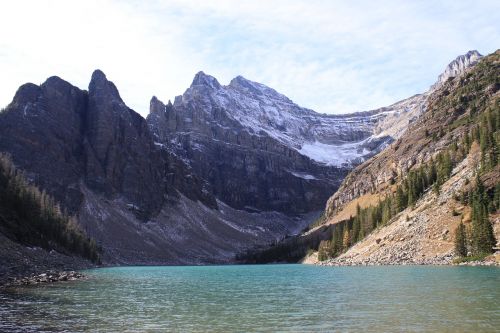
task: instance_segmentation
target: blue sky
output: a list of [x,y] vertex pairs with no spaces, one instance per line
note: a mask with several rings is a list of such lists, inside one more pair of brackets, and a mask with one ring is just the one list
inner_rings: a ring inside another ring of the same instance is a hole
[[86,90],[93,69],[100,68],[117,85],[125,102],[142,115],[147,115],[151,96],[155,95],[165,101],[183,93],[190,84],[196,72],[201,70],[216,77],[224,85],[237,75],[266,84],[289,97],[298,104],[325,113],[343,113],[378,108],[426,90],[450,61],[471,49],[476,49],[484,55],[500,48],[500,1],[296,1],[292,0],[242,1],[198,1],[182,0],[160,1],[18,1],[1,1],[0,23],[0,105],[8,105],[18,86],[26,82],[42,83],[48,76],[57,75]]

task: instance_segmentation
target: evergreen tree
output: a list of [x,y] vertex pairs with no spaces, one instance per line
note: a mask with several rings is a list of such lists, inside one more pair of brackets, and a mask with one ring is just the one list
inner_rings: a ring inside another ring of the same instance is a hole
[[[353,244],[357,242],[359,240],[360,226],[360,220],[359,215],[356,215],[353,219],[351,216],[351,220],[353,220],[353,224],[352,231],[351,239]],[[359,205],[358,206],[359,208]]]
[[346,226],[344,229],[343,242],[343,250],[345,251],[350,247],[351,243],[351,239],[349,230]]
[[390,204],[388,199],[387,199],[383,201],[382,208],[382,225],[383,225],[387,224],[390,220],[392,216]]
[[318,249],[318,260],[321,261],[327,260],[329,258],[330,246],[330,242],[326,240],[324,240],[320,242]]
[[455,239],[455,251],[458,256],[462,257],[466,257],[467,255],[467,238],[464,224],[461,222],[457,228],[456,230]]
[[476,189],[472,195],[472,200],[471,204],[472,212],[471,216],[472,222],[472,246],[473,252],[475,255],[492,253],[494,247],[496,242],[493,232],[493,229],[488,217],[488,201],[489,199],[487,195],[483,183],[478,175],[476,178]]
[[401,186],[398,186],[396,192],[396,205],[397,209],[399,212],[405,209],[407,205],[407,199],[405,194]]
[[28,183],[23,174],[17,170],[7,155],[0,153],[0,212],[10,212],[5,216],[0,216],[0,227],[3,233],[19,242],[42,247],[48,250],[54,249],[64,253],[73,253],[87,258],[95,262],[99,261],[96,243],[90,240],[79,228],[74,219],[64,214],[59,206],[51,196]]

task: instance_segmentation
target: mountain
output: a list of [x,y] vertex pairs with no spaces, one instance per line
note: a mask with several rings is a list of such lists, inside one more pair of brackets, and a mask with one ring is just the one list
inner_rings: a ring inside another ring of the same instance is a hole
[[76,216],[83,230],[103,248],[102,261],[109,263],[185,263],[230,261],[241,247],[260,242],[269,242],[303,226],[297,217],[274,212],[255,213],[237,210],[219,201],[204,188],[204,182],[191,173],[190,168],[175,155],[157,148],[145,119],[125,105],[113,83],[109,81],[100,70],[93,73],[88,92],[84,91],[57,77],[50,77],[43,85],[26,84],[20,87],[11,103],[0,115],[0,151],[8,153],[16,166],[23,171],[27,179],[52,195],[68,214]]
[[233,262],[237,254],[272,243],[299,232],[316,218],[330,195],[336,191],[349,170],[378,153],[405,133],[407,127],[424,113],[430,92],[414,96],[385,108],[346,115],[324,115],[299,106],[275,90],[239,76],[224,86],[211,76],[199,72],[185,93],[166,105],[153,96],[147,120],[125,105],[116,87],[99,69],[93,73],[87,92],[57,77],[52,77],[39,86],[29,83],[19,87],[12,102],[0,113],[0,151],[8,154],[17,168],[21,169],[28,181],[53,196],[67,214],[75,216],[81,227],[103,250],[101,257],[104,263],[127,264],[184,264]]
[[[464,225],[470,242],[467,246],[469,252],[481,254],[474,233],[479,232],[478,207],[484,205],[486,221],[484,234],[488,234],[488,223],[495,239],[500,240],[499,202],[500,188],[500,171],[498,163],[500,86],[500,50],[484,58],[472,51],[459,57],[449,65],[433,87],[427,101],[426,111],[408,129],[402,136],[381,153],[357,167],[348,175],[339,189],[327,202],[322,228],[341,229],[337,236],[333,230],[329,236],[348,239],[350,248],[332,250],[331,245],[340,241],[324,242],[320,257],[338,256],[327,263],[335,265],[372,264],[449,264],[457,254],[455,248],[456,230],[460,223]],[[483,251],[491,251],[491,245]]]
[[221,200],[238,209],[265,211],[274,210],[290,214],[302,213],[321,209],[326,200],[351,168],[377,153],[402,134],[409,123],[421,113],[426,95],[417,95],[388,107],[371,111],[345,115],[326,115],[298,106],[285,96],[266,86],[238,76],[225,87],[212,76],[199,72],[185,93],[166,105],[153,96],[147,120],[157,146],[176,155],[188,164],[198,177],[205,180],[210,191]]
[[[487,112],[494,105],[498,100],[498,67],[494,53],[484,61],[466,60],[475,57],[477,51],[472,51],[449,64],[443,73],[452,73],[447,80],[441,81],[443,74],[425,94],[415,96],[424,102],[419,112],[396,140],[381,152],[353,169],[345,179],[336,193],[329,198],[323,215],[309,230],[270,247],[245,254],[241,259],[252,262],[267,262],[280,260],[298,261],[313,249],[320,250],[304,260],[311,263],[318,254],[322,258],[341,255],[331,264],[402,263],[427,263],[450,262],[453,252],[453,233],[461,214],[467,215],[470,209],[452,202],[449,197],[461,195],[456,189],[462,187],[465,177],[472,183],[477,163],[470,162],[478,159],[477,149],[472,149],[469,156],[463,162],[464,156],[452,152],[447,169],[451,172],[451,164],[455,167],[449,179],[441,176],[440,199],[435,198],[429,188],[430,177],[421,177],[427,170],[425,166],[437,164],[438,169],[444,162],[447,149],[462,149],[459,143],[464,134],[478,130],[477,125]],[[498,178],[494,170],[484,176],[492,197]],[[401,206],[394,197],[401,192],[412,205],[401,213],[397,207]],[[458,63],[466,64],[460,72],[452,72]],[[473,191],[471,185],[462,191]],[[341,245],[344,237],[348,245]],[[412,190],[411,195],[407,194],[409,186]],[[451,211],[455,216],[449,219]],[[351,250],[346,249],[355,243]],[[459,180],[459,184],[450,183]],[[423,195],[420,201],[415,200]]]

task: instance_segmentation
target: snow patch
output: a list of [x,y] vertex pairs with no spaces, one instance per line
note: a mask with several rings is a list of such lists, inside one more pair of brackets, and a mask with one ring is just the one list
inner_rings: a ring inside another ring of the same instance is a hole
[[290,172],[296,177],[301,178],[307,180],[317,180],[317,178],[312,175],[304,173],[294,172]]
[[310,143],[304,143],[298,152],[318,162],[332,166],[342,166],[348,164],[350,164],[357,159],[362,158],[364,154],[369,152],[365,149],[361,149],[361,147],[367,140],[363,140],[358,142],[341,144],[339,145],[322,143],[317,141]]

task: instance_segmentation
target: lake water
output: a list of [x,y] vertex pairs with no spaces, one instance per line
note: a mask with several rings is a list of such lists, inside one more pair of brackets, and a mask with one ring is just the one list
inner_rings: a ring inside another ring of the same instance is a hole
[[0,292],[0,332],[52,331],[83,332],[324,332],[337,331],[360,332],[500,332],[500,269],[484,267],[436,267],[414,266],[390,267],[320,267],[304,265],[256,265],[250,266],[146,267],[107,268],[85,271],[90,280],[59,283]]

